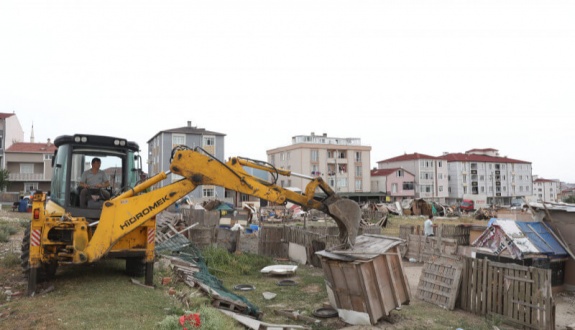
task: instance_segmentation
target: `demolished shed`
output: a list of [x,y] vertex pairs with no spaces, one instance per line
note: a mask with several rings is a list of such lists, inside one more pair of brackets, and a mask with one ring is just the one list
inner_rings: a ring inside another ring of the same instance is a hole
[[492,223],[472,244],[476,249],[476,258],[481,259],[486,258],[490,260],[548,269],[552,270],[552,286],[563,285],[565,263],[568,257],[568,253],[557,239],[550,228],[544,222],[526,222],[511,220],[495,219]]

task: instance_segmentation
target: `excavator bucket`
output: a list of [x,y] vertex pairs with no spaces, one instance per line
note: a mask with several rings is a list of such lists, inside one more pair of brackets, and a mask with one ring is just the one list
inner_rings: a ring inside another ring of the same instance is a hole
[[325,201],[328,208],[329,214],[337,223],[339,230],[339,238],[341,242],[349,247],[353,247],[358,231],[361,218],[361,211],[359,206],[355,201],[348,199],[344,199],[334,196]]

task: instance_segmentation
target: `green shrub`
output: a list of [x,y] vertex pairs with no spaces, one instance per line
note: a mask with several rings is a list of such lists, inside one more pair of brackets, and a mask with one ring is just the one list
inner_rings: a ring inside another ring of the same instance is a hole
[[2,265],[4,267],[8,267],[15,266],[19,265],[21,261],[19,255],[15,253],[9,253],[5,255],[3,259],[0,260],[0,265]]
[[10,234],[5,230],[2,228],[0,228],[0,242],[5,243],[9,241]]

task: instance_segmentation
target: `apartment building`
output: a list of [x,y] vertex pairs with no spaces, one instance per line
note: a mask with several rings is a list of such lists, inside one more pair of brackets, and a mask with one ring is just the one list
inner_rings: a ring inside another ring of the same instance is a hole
[[381,201],[390,202],[400,201],[404,199],[413,199],[415,196],[415,177],[412,173],[400,168],[394,168],[390,169],[371,169],[371,192],[381,192],[386,197]]
[[6,161],[4,153],[13,143],[18,142],[24,142],[24,132],[16,114],[12,113],[0,113],[0,168],[6,168]]
[[[292,145],[266,150],[268,162],[276,167],[288,170],[311,178],[320,176],[336,193],[350,196],[370,193],[370,158],[371,146],[361,145],[361,138],[346,138],[328,137],[326,133],[317,136],[313,132],[309,135],[301,135],[292,137]],[[283,187],[294,187],[304,190],[310,179],[308,179],[293,175],[289,177],[283,176],[278,177],[277,184]]]
[[489,148],[485,149],[474,149],[461,153],[446,153],[440,158],[447,162],[448,174],[448,203],[457,203],[461,201],[464,195],[485,195],[488,204],[499,205],[510,205],[514,199],[528,198],[533,194],[532,167],[530,162],[500,156],[497,149]]
[[533,186],[533,197],[539,202],[560,202],[561,192],[561,181],[554,179],[549,179],[539,178],[534,175]]
[[46,192],[50,190],[52,175],[52,159],[56,148],[49,138],[46,143],[20,142],[12,143],[10,147],[5,150],[5,166],[9,173],[8,177],[9,183],[6,189],[8,192],[27,193],[38,190]]
[[441,203],[445,203],[448,193],[448,182],[447,161],[441,158],[418,153],[406,154],[377,162],[378,169],[393,169],[398,168],[414,174],[414,198],[423,198],[427,200],[434,201]]
[[[173,148],[180,145],[187,146],[191,148],[200,147],[222,162],[225,161],[224,156],[224,140],[225,134],[215,132],[193,126],[191,121],[188,121],[186,126],[182,127],[164,130],[157,133],[148,141],[148,172],[151,177],[157,173],[169,171],[170,161]],[[225,196],[224,188],[218,186],[198,186],[189,196],[196,201],[201,200],[217,199],[224,200]],[[157,187],[162,187],[170,183],[178,180],[183,177],[171,173],[169,179],[159,182]]]

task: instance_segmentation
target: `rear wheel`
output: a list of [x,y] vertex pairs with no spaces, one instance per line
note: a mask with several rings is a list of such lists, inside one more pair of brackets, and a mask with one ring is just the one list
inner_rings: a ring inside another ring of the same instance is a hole
[[149,286],[153,286],[153,277],[154,263],[153,261],[151,262],[147,262],[145,265],[145,284]]
[[140,277],[145,275],[146,269],[146,265],[144,262],[143,258],[137,257],[129,257],[127,258],[126,259],[126,274],[129,276]]
[[21,247],[21,265],[23,272],[28,278],[28,294],[31,295],[35,292],[37,283],[45,281],[52,278],[55,274],[57,270],[58,265],[57,261],[53,261],[48,263],[42,263],[40,267],[36,268],[31,268],[29,263],[30,253],[30,226],[25,230],[24,234]]

